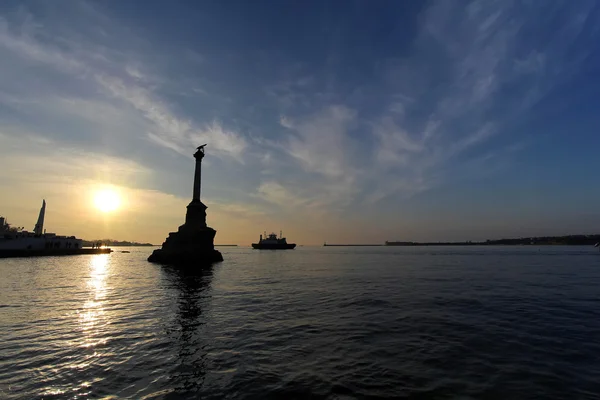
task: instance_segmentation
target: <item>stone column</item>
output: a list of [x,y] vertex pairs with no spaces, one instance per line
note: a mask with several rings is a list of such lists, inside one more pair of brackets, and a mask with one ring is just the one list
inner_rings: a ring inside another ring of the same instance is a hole
[[204,150],[202,145],[194,155],[196,160],[195,169],[194,181],[193,196],[193,201],[200,201],[201,189],[201,163],[204,156]]

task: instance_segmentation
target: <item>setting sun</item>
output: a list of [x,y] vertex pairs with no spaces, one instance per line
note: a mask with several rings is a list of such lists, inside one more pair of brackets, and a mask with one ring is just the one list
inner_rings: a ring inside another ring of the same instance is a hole
[[114,211],[118,209],[121,203],[120,197],[116,191],[108,189],[104,189],[97,192],[94,197],[94,203],[97,208],[101,211],[106,213]]

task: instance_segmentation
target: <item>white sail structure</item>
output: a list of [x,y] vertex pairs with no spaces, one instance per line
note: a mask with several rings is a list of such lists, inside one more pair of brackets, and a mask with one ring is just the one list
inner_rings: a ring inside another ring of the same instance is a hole
[[42,235],[43,233],[43,227],[44,223],[45,213],[46,203],[44,198],[43,200],[42,207],[41,207],[38,218],[37,222],[34,228],[34,234],[37,235]]

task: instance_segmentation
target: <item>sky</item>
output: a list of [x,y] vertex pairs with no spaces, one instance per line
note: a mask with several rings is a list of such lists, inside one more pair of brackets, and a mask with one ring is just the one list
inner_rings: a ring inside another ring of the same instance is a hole
[[[47,200],[46,229],[87,239],[108,238],[160,243],[183,222],[192,193],[195,147],[207,143],[202,180],[202,200],[207,206],[207,223],[217,231],[215,244],[250,244],[264,231],[282,231],[289,241],[304,245],[328,243],[381,243],[386,240],[478,240],[539,235],[600,233],[600,186],[595,175],[600,169],[600,51],[600,4],[594,0],[384,1],[67,1],[4,1],[0,2],[0,213],[15,225],[32,230],[43,198]],[[98,211],[93,199],[104,189],[118,194],[121,206],[113,212]]]

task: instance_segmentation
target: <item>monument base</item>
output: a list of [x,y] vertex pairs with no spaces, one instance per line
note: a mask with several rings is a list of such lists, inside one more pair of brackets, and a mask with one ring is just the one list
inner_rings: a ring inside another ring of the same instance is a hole
[[223,261],[222,255],[218,250],[214,250],[207,252],[168,252],[162,249],[156,249],[148,258],[149,263],[150,262],[171,265],[188,267],[205,268],[210,266],[214,263]]
[[206,215],[206,206],[198,200],[194,200],[187,207],[186,220],[185,224],[180,226],[177,232],[171,232],[163,244],[161,249],[157,249],[149,256],[148,261],[151,262],[181,266],[202,268],[209,266],[213,263],[223,261],[222,255],[218,250],[214,249],[214,238],[216,234],[215,230],[207,226],[205,221]]

